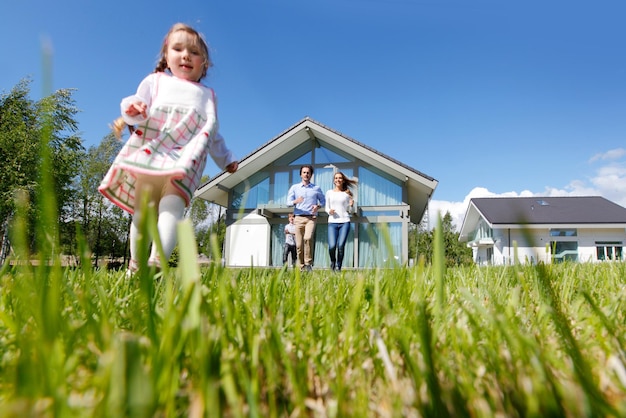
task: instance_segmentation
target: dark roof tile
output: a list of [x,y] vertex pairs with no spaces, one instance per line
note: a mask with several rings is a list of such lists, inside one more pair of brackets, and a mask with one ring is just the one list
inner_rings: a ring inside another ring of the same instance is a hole
[[491,224],[599,224],[626,223],[626,209],[602,197],[597,196],[577,197],[522,197],[506,198],[502,197],[486,198],[474,198],[470,200]]

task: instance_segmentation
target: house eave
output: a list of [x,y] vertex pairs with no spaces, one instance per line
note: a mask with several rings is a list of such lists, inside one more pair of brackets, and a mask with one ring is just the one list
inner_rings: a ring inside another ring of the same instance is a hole
[[524,224],[492,224],[491,229],[514,229],[518,230],[529,229],[556,229],[558,228],[563,229],[567,228],[572,229],[596,229],[600,228],[613,229],[618,229],[622,228],[626,229],[626,223],[562,223],[540,224],[533,224],[528,223]]
[[407,189],[407,203],[410,207],[410,220],[414,223],[419,223],[424,215],[430,199],[438,184],[437,180],[410,168],[395,160],[377,152],[369,147],[343,135],[309,118],[305,118],[241,160],[238,171],[232,174],[221,172],[197,190],[195,196],[225,207],[228,205],[229,191],[250,176],[270,165],[280,156],[285,154],[309,141],[314,141],[323,146],[326,145],[343,150],[357,159],[378,169],[404,183]]
[[476,240],[468,242],[467,245],[473,247],[486,247],[493,246],[495,243],[494,239],[490,237],[488,238],[483,238]]

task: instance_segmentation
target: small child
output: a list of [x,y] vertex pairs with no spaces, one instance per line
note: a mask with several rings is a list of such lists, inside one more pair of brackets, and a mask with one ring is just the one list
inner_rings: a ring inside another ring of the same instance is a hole
[[[137,244],[141,214],[137,202],[144,193],[148,193],[149,200],[156,205],[158,216],[157,226],[165,257],[167,262],[176,244],[176,227],[199,184],[209,154],[220,168],[233,174],[238,168],[238,163],[218,131],[217,103],[214,91],[200,83],[211,64],[207,45],[201,34],[191,27],[177,22],[167,33],[161,47],[160,58],[154,71],[141,82],[135,95],[124,98],[121,103],[122,121],[118,119],[114,124],[114,130],[119,137],[125,123],[132,127],[131,134],[99,186],[99,191],[116,205],[133,215],[130,231],[130,252],[129,273],[137,270]],[[161,261],[153,242],[148,264],[160,267]]]
[[283,265],[288,262],[289,256],[291,253],[291,262],[292,268],[295,264],[297,253],[296,248],[295,233],[294,214],[289,212],[288,217],[288,224],[284,227],[285,238],[285,242],[283,256]]

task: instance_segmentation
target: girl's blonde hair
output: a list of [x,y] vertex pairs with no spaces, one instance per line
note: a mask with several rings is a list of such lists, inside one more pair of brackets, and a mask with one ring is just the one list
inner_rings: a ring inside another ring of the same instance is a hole
[[[174,33],[178,31],[184,31],[195,37],[195,45],[201,52],[204,58],[204,66],[203,71],[198,81],[202,80],[206,76],[208,68],[212,67],[213,64],[210,58],[208,45],[202,34],[190,26],[183,23],[175,23],[167,33],[162,44],[157,64],[153,73],[164,72],[168,69],[167,62],[167,52],[169,37]],[[127,126],[123,118],[124,117],[119,117],[112,123],[111,128],[113,132],[118,139],[121,139],[123,129]],[[134,132],[134,127],[128,125],[128,129],[131,134]]]

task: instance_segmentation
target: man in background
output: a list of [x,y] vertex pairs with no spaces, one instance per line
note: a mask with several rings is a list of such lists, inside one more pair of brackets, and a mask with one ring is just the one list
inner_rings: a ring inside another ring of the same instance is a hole
[[288,192],[287,201],[287,205],[294,206],[295,223],[296,235],[295,233],[298,262],[301,271],[311,271],[313,262],[313,242],[312,240],[315,229],[317,215],[319,208],[325,205],[325,197],[320,187],[312,183],[311,180],[314,171],[312,165],[303,165],[300,169],[301,182],[291,186]]

